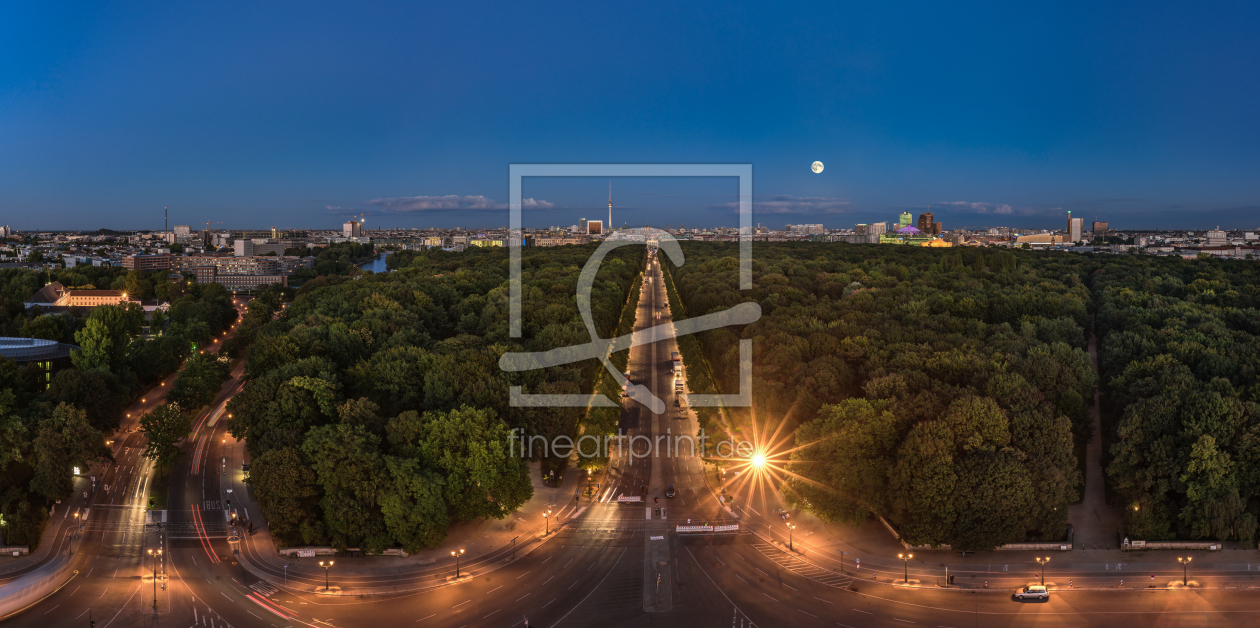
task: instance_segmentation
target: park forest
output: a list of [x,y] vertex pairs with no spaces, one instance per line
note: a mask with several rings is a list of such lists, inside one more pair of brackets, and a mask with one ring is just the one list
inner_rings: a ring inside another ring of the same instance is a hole
[[[764,316],[753,324],[679,338],[692,392],[737,392],[739,339],[754,340],[752,412],[726,409],[735,425],[756,420],[768,435],[786,420],[794,474],[782,489],[788,501],[828,520],[860,524],[872,514],[886,518],[907,543],[984,551],[1011,542],[1068,540],[1067,507],[1082,496],[1085,442],[1102,438],[1108,500],[1126,513],[1119,535],[1148,540],[1185,539],[1234,540],[1253,547],[1260,510],[1260,278],[1254,262],[984,249],[946,250],[891,246],[794,243],[754,245],[754,289],[738,291],[738,250],[733,244],[684,243],[685,263],[676,267],[663,258],[673,317],[700,316],[750,300],[760,304]],[[1101,433],[1094,434],[1091,415],[1097,386],[1101,391]],[[709,434],[722,430],[712,411],[700,415]],[[1101,375],[1095,375],[1087,347],[1095,336]]]
[[[228,405],[230,433],[245,440],[251,460],[249,483],[274,537],[287,545],[323,544],[375,553],[395,546],[411,552],[440,544],[451,522],[506,517],[534,494],[526,460],[512,453],[512,429],[547,437],[613,433],[618,419],[616,408],[510,408],[508,400],[511,385],[527,393],[577,394],[598,389],[616,398],[619,389],[596,360],[520,373],[503,372],[498,361],[505,352],[545,350],[589,342],[574,296],[579,273],[593,246],[529,250],[523,257],[522,337],[509,337],[507,250],[396,252],[387,259],[390,272],[354,278],[320,276],[306,283],[279,317],[251,333],[243,390]],[[643,248],[625,247],[611,253],[601,266],[591,297],[591,314],[598,333],[603,338],[630,331],[645,255]],[[544,472],[565,473],[564,459],[540,459]],[[624,368],[624,351],[613,362]]]

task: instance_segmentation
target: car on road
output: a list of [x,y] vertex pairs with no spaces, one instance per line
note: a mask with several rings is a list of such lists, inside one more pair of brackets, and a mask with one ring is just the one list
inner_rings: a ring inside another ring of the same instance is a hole
[[675,488],[673,484],[668,484],[666,491],[666,498],[673,498],[676,493]]
[[1046,587],[1041,585],[1031,585],[1023,587],[1023,589],[1015,593],[1015,599],[1021,599],[1048,600],[1048,591]]

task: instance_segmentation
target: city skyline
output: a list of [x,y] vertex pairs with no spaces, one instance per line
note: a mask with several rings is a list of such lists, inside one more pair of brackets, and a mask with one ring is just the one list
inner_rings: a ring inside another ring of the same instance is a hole
[[[506,223],[508,163],[736,162],[753,164],[759,222],[778,212],[834,227],[929,210],[950,225],[1052,227],[1067,210],[1123,228],[1253,227],[1260,219],[1260,192],[1254,175],[1260,131],[1249,111],[1258,93],[1255,6],[1127,9],[1055,10],[1019,9],[1014,16],[922,6],[914,11],[819,6],[799,15],[755,6],[694,6],[638,12],[576,4],[552,12],[506,6],[473,13],[389,4],[366,13],[323,4],[295,12],[285,8],[143,11],[99,7],[87,12],[51,6],[7,7],[0,26],[0,208],[16,228],[153,228],[152,213],[167,205],[190,224],[211,218],[248,226],[333,227],[344,214],[374,212],[377,226],[495,226]],[[627,190],[620,216],[635,224],[667,222],[654,216],[677,216],[679,222],[720,223],[720,200],[671,205],[665,186],[656,199]],[[602,207],[605,180],[563,194],[534,196],[538,211],[574,213]],[[809,169],[815,159],[827,165],[819,175]]]

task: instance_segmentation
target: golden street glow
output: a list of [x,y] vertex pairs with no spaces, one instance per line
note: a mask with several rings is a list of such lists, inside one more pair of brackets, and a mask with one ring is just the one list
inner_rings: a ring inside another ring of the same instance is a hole
[[765,465],[766,460],[764,454],[758,453],[752,457],[751,461],[753,466],[757,467],[761,467]]

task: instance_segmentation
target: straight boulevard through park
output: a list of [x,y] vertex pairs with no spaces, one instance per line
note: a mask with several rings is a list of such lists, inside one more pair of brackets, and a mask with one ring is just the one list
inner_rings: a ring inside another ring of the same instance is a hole
[[[639,449],[615,449],[598,490],[582,493],[587,478],[571,471],[559,486],[546,486],[533,466],[535,497],[506,520],[455,526],[441,547],[407,557],[280,556],[244,480],[245,445],[227,434],[223,419],[226,402],[241,388],[242,367],[238,366],[214,403],[197,420],[170,478],[170,496],[163,526],[148,523],[145,508],[151,466],[138,455],[145,443],[134,430],[139,414],[161,402],[160,390],[145,397],[113,446],[118,463],[91,471],[100,486],[94,493],[87,478],[78,479],[77,496],[88,490],[88,503],[72,500],[54,514],[43,551],[2,577],[8,582],[67,549],[78,574],[54,594],[6,622],[15,626],[84,626],[90,617],[100,626],[438,626],[651,626],[969,626],[1260,625],[1260,609],[1254,604],[1260,561],[1253,552],[1182,552],[1196,557],[1183,588],[1181,567],[1165,552],[1123,553],[1116,550],[1051,552],[1044,579],[1052,594],[1047,602],[1017,602],[1010,597],[1016,588],[1041,580],[1033,552],[1011,551],[961,557],[955,552],[915,550],[912,560],[897,560],[903,549],[880,523],[855,528],[824,523],[807,514],[787,510],[774,489],[727,508],[696,451],[642,447],[661,436],[696,435],[697,418],[677,401],[672,364],[672,337],[630,349],[629,378],[666,402],[662,415],[632,397],[623,399],[619,428]],[[672,323],[660,267],[653,251],[645,269],[634,331]],[[739,527],[728,534],[679,534],[676,526],[702,523]],[[77,536],[74,511],[87,519]],[[458,568],[449,552],[464,549]]]

